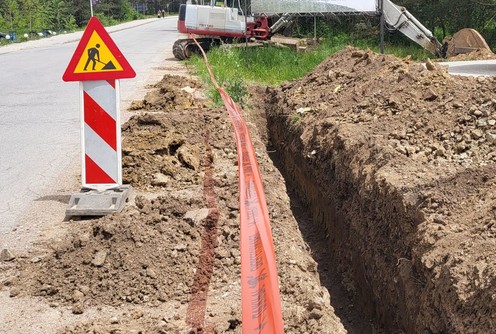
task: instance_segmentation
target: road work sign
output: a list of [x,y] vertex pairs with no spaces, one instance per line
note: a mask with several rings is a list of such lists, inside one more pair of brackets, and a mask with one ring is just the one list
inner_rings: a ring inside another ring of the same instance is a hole
[[109,80],[113,79],[132,78],[136,76],[135,72],[129,64],[98,19],[92,16],[87,26],[72,58],[63,76],[63,81]]
[[96,17],[92,17],[63,76],[63,81],[80,81],[81,131],[82,166],[82,182],[83,190],[79,193],[72,195],[66,212],[68,216],[79,215],[102,215],[122,210],[124,203],[132,188],[122,184],[121,140],[119,79],[135,77],[135,72],[124,57]]

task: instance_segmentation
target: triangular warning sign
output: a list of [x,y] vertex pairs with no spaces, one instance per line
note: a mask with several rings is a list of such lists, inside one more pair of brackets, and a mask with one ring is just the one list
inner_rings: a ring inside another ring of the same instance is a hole
[[126,78],[132,78],[137,75],[120,51],[98,19],[96,17],[92,17],[89,22],[62,78],[66,81],[108,80]]

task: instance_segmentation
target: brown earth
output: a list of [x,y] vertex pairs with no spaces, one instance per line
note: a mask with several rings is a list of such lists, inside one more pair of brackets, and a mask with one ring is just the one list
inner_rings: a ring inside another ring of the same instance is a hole
[[[231,124],[226,111],[207,107],[208,103],[202,96],[199,83],[183,77],[166,76],[144,100],[133,103],[132,109],[140,111],[123,126],[123,181],[135,187],[136,196],[123,212],[98,219],[73,220],[65,238],[48,243],[39,253],[18,256],[15,262],[5,262],[2,269],[6,274],[1,286],[10,291],[11,298],[41,297],[53,308],[71,311],[82,319],[59,329],[58,333],[241,333],[240,269],[237,158]],[[291,212],[282,177],[273,166],[253,127],[255,143],[268,199],[277,255],[285,330],[289,333],[345,333],[344,327],[333,311],[328,291],[319,283],[316,263],[312,258]],[[83,318],[85,313],[98,314],[90,320]]]
[[269,136],[273,149],[277,151],[287,178],[292,179],[300,195],[311,209],[314,221],[326,227],[334,261],[343,277],[343,281],[366,313],[384,326],[387,333],[492,333],[496,327],[496,266],[493,260],[496,253],[496,78],[451,77],[443,67],[430,63],[426,68],[413,61],[348,48],[331,57],[304,78],[266,91]]
[[495,55],[492,51],[485,49],[480,49],[467,53],[463,54],[459,54],[455,56],[451,56],[443,61],[457,61],[476,60],[483,60],[496,59],[496,53]]
[[[247,117],[264,182],[276,251],[285,333],[490,333],[496,321],[496,266],[491,261],[496,252],[496,192],[496,79],[452,77],[437,64],[429,64],[428,69],[413,61],[348,48],[329,58],[305,77],[276,88],[254,88]],[[189,78],[167,76],[142,100],[132,104],[135,114],[123,127],[123,179],[135,187],[135,194],[123,212],[102,218],[69,221],[67,235],[0,265],[0,289],[8,290],[12,300],[32,299],[75,317],[71,325],[61,324],[56,333],[241,333],[239,228],[237,162],[232,126],[224,109],[214,107],[203,97],[201,84]],[[272,161],[286,174],[284,180]]]

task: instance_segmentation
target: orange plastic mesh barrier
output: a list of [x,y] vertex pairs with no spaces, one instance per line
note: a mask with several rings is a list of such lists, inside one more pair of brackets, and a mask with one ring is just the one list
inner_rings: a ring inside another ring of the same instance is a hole
[[218,90],[231,119],[235,132],[239,166],[240,217],[241,231],[241,268],[242,330],[243,334],[283,334],[283,325],[277,273],[273,242],[266,200],[258,164],[249,131],[238,106],[216,81],[206,55],[201,46],[197,43],[203,55],[213,83]]

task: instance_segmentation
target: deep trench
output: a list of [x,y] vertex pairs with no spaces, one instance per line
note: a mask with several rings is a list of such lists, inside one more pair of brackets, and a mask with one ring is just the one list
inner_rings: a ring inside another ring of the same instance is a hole
[[[401,319],[403,301],[390,302],[396,297],[394,292],[389,295],[376,294],[382,289],[376,287],[370,277],[371,267],[377,270],[376,264],[369,263],[373,255],[363,256],[365,240],[361,240],[359,235],[355,235],[354,227],[350,227],[349,207],[344,209],[348,205],[353,197],[355,202],[358,195],[358,185],[348,184],[337,184],[339,178],[331,173],[323,179],[332,180],[327,185],[314,172],[312,163],[307,160],[302,149],[295,142],[300,134],[290,134],[287,122],[265,116],[267,134],[266,147],[275,166],[284,177],[291,202],[291,209],[306,242],[310,247],[313,258],[318,264],[318,271],[321,283],[331,294],[331,304],[346,330],[351,334],[401,333],[412,332],[408,319]],[[386,254],[394,248],[383,250],[387,259],[393,254]],[[390,274],[384,269],[378,276],[383,277]],[[370,205],[365,198],[363,206]],[[355,208],[360,214],[363,208]],[[385,203],[378,203],[379,207]],[[391,199],[382,199],[386,202]],[[370,216],[361,218],[370,219]],[[330,165],[329,170],[334,170]]]
[[[361,307],[357,305],[353,293],[350,293],[342,282],[342,276],[336,269],[336,260],[329,245],[329,233],[326,227],[320,224],[316,224],[313,219],[311,210],[308,209],[308,204],[305,199],[301,198],[297,187],[291,178],[288,178],[284,171],[284,167],[276,151],[269,155],[275,166],[284,177],[288,190],[288,194],[290,198],[290,205],[293,215],[297,222],[303,237],[305,241],[311,250],[312,256],[318,264],[318,272],[321,284],[329,291],[331,298],[331,304],[336,314],[349,334],[363,334],[382,333],[379,329],[379,325],[375,323],[369,314],[365,314]],[[274,150],[274,147],[268,147],[269,150]]]

